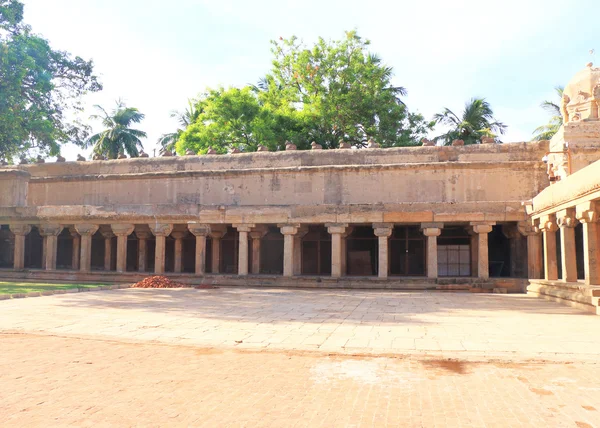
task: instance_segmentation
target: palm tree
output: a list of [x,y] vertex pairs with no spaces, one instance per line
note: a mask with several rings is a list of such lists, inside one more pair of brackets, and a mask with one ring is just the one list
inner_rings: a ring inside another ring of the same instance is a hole
[[466,104],[461,118],[446,107],[441,113],[435,114],[433,119],[436,124],[442,124],[450,127],[449,131],[439,136],[435,137],[435,141],[441,141],[443,145],[451,145],[453,140],[462,140],[467,144],[478,144],[482,136],[495,137],[499,134],[504,134],[506,125],[498,121],[494,118],[492,110],[489,103],[485,99],[477,98],[473,98]]
[[140,113],[138,109],[126,106],[123,101],[118,100],[114,109],[108,114],[105,109],[98,105],[94,107],[103,114],[90,116],[93,119],[97,119],[101,120],[103,125],[106,129],[90,137],[86,142],[85,147],[93,146],[93,153],[104,156],[109,159],[116,159],[119,153],[126,153],[132,157],[136,157],[140,154],[138,148],[143,148],[140,138],[147,138],[146,132],[130,128],[133,123],[139,123],[144,119],[145,115]]
[[[563,117],[561,111],[560,104],[547,100],[541,103],[542,108],[551,114],[551,118],[548,124],[535,128],[533,141],[550,140],[555,135],[563,124]],[[559,103],[562,101],[564,89],[564,86],[556,86],[554,89],[559,98]]]
[[158,139],[158,144],[163,148],[171,151],[174,150],[176,144],[179,138],[189,125],[191,125],[197,118],[200,112],[197,108],[198,101],[194,99],[188,99],[188,105],[183,112],[173,111],[169,114],[171,118],[176,118],[179,124],[179,128],[175,132],[164,134]]

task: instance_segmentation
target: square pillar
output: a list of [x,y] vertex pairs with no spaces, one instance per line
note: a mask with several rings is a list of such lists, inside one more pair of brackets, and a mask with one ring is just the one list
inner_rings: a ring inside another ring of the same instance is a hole
[[71,270],[80,270],[80,250],[81,238],[73,226],[69,230],[72,237],[72,253]]
[[489,279],[489,264],[488,235],[492,230],[492,228],[495,223],[471,223],[474,232],[478,234],[478,263],[477,267],[478,273],[478,278],[483,279]]
[[252,259],[251,274],[260,274],[261,258],[261,242],[262,238],[266,235],[268,231],[266,227],[259,226],[250,232],[250,237],[252,241]]
[[427,261],[427,277],[433,279],[438,278],[438,260],[437,239],[440,235],[444,224],[438,223],[423,223],[421,226],[423,233],[427,238],[427,251],[426,255]]
[[349,224],[329,223],[325,225],[331,235],[331,264],[332,262],[331,271],[331,277],[335,278],[339,278],[342,276],[344,264],[343,260],[345,257],[345,249],[343,243],[343,236],[346,232],[348,225]]
[[540,229],[543,235],[543,252],[545,265],[544,268],[544,278],[547,280],[558,280],[558,273],[556,249],[556,236],[555,232],[557,231],[556,219],[554,215],[547,215],[540,218]]
[[175,239],[174,252],[174,273],[181,273],[183,270],[183,239],[188,233],[187,226],[184,230],[178,226],[174,226],[179,228],[171,232],[171,237]]
[[148,229],[140,228],[136,228],[135,232],[134,232],[138,240],[137,259],[138,268],[138,272],[145,272],[147,267],[147,241],[151,235],[151,231]]
[[126,272],[127,254],[127,241],[128,237],[133,231],[135,227],[133,224],[112,224],[111,227],[112,231],[117,237],[117,254],[116,271],[120,273]]
[[166,237],[170,235],[173,228],[173,224],[162,224],[157,223],[153,224],[149,224],[150,230],[155,236],[155,274],[163,274],[165,269],[165,245]]
[[293,275],[297,276],[302,274],[302,239],[308,232],[308,226],[300,226],[294,238],[294,270]]
[[576,206],[576,215],[578,220],[582,223],[583,229],[584,263],[585,285],[600,285],[600,203],[593,201]]
[[221,247],[221,240],[226,232],[226,228],[220,225],[218,226],[211,226],[210,234],[212,242],[212,258],[211,262],[212,272],[214,274],[220,273]]
[[92,241],[92,237],[97,231],[99,227],[98,225],[88,224],[77,224],[73,227],[81,237],[80,248],[80,272],[91,272],[91,261]]
[[281,232],[284,236],[284,256],[283,277],[292,277],[294,274],[294,252],[295,248],[294,243],[294,237],[298,231],[300,224],[283,224],[279,225]]
[[188,223],[188,229],[196,238],[195,261],[195,274],[199,276],[205,274],[206,270],[206,239],[209,234],[211,230],[210,225],[206,224],[192,223]]
[[44,257],[45,261],[45,270],[56,270],[57,246],[57,236],[59,235],[63,228],[61,225],[55,224],[45,224],[40,226],[40,233],[45,239]]
[[13,264],[13,270],[24,270],[25,254],[25,239],[26,235],[30,233],[31,229],[31,225],[21,224],[12,224],[8,226],[15,237]]
[[577,271],[576,254],[575,233],[574,228],[576,224],[575,213],[575,209],[566,209],[557,212],[556,216],[557,224],[559,228],[561,237],[561,252],[562,280],[565,282],[577,282]]
[[237,229],[238,233],[238,238],[239,242],[238,247],[238,276],[244,276],[248,275],[248,266],[249,262],[248,253],[248,234],[252,229],[256,225],[252,224],[234,224],[233,227]]
[[542,269],[543,265],[542,242],[542,237],[539,228],[538,221],[534,224],[530,222],[520,222],[518,225],[519,232],[527,238],[527,253],[528,275],[528,279],[542,279],[543,277]]
[[378,237],[378,277],[382,279],[388,278],[389,270],[389,237],[391,236],[393,229],[393,224],[385,223],[373,223],[374,234]]

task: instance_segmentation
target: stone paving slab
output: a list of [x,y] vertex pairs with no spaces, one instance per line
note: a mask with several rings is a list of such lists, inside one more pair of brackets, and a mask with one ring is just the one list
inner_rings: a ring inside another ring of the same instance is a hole
[[[0,386],[0,419],[6,427],[113,427],[132,426],[265,427],[558,427],[588,428],[600,426],[600,366],[592,363],[529,363],[449,361],[437,358],[403,357],[330,356],[299,351],[267,351],[207,349],[177,345],[122,342],[20,333],[0,335]],[[98,314],[90,312],[91,319],[99,320]]]
[[527,359],[596,361],[600,356],[600,343],[595,332],[600,331],[600,317],[565,306],[524,295],[417,292],[219,288],[208,290],[182,289],[133,289],[79,293],[29,299],[4,300],[0,302],[0,331],[39,332],[65,336],[90,336],[132,341],[149,341],[206,347],[224,347],[263,350],[299,350],[335,353],[389,355],[409,354],[434,355],[451,358],[523,360]]

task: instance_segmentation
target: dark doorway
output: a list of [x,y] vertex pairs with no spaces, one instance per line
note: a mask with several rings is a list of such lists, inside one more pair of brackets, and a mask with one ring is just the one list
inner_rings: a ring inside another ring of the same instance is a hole
[[226,233],[221,240],[221,261],[220,271],[225,274],[238,274],[238,248],[239,244],[238,233],[236,229],[232,227],[228,227]]
[[348,275],[361,276],[373,276],[377,275],[378,263],[378,239],[374,234],[372,226],[357,226],[347,238],[347,269]]
[[302,261],[301,263],[303,275],[316,275],[331,276],[331,236],[324,226],[309,226],[308,232],[302,239]]
[[584,258],[583,228],[583,225],[580,223],[578,223],[575,228],[575,236],[576,252],[577,274],[577,279],[581,280],[585,279]]
[[426,267],[425,258],[425,240],[423,234],[418,226],[396,226],[393,230],[389,243],[390,259],[389,261],[390,275],[407,276],[424,276]]
[[466,277],[471,276],[471,237],[464,226],[445,226],[437,240],[438,246],[438,276],[445,276],[458,277],[462,276]]
[[488,251],[489,273],[489,277],[510,277],[511,261],[511,250],[510,241],[503,232],[501,225],[494,225],[491,232],[488,235]]
[[73,247],[73,238],[68,228],[64,228],[57,238],[56,268],[59,269],[72,269]]
[[2,225],[0,228],[0,268],[13,268],[14,246],[14,240],[12,232],[9,229],[9,225]]
[[196,237],[192,234],[188,234],[183,238],[182,245],[182,272],[187,273],[195,273],[195,261],[196,241]]
[[99,229],[92,237],[92,241],[91,248],[92,246],[91,255],[91,266],[92,270],[104,270],[105,239]]
[[43,246],[43,238],[40,234],[38,228],[34,226],[31,228],[31,232],[26,236],[25,243],[25,268],[40,269],[42,268]]
[[278,227],[274,226],[275,227],[269,227],[267,234],[261,239],[260,254],[260,273],[263,274],[283,275],[284,238]]

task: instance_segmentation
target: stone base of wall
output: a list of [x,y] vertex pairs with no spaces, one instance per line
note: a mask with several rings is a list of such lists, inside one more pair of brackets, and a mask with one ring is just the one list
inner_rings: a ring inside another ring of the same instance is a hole
[[[475,288],[489,292],[500,289],[509,293],[523,293],[527,284],[527,280],[518,278],[491,278],[487,280],[482,280],[478,278],[444,278],[432,279],[421,277],[391,277],[387,279],[381,279],[377,277],[347,277],[339,278],[308,276],[299,276],[290,278],[272,275],[250,275],[242,277],[236,275],[216,274],[209,274],[202,276],[197,276],[188,273],[184,274],[167,273],[163,274],[178,282],[191,285],[235,286],[256,287],[320,288],[341,289],[372,289],[417,290],[467,291]],[[78,271],[62,270],[53,271],[37,270],[14,271],[0,269],[0,280],[15,280],[57,282],[73,282],[134,283],[154,274],[150,273],[129,272],[123,273],[98,271],[87,273],[82,273]]]
[[529,280],[529,285],[527,288],[527,294],[553,301],[600,315],[600,286],[589,286],[579,282],[575,283],[567,283],[559,281],[535,280]]

